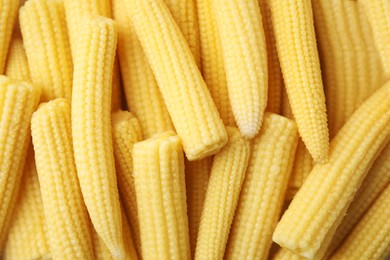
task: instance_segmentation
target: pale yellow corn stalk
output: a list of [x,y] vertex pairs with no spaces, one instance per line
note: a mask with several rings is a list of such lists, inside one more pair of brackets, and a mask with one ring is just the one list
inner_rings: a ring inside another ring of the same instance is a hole
[[4,69],[7,57],[9,45],[10,43],[14,25],[17,19],[17,15],[19,6],[19,0],[0,0],[0,74],[3,74]]
[[135,32],[127,11],[124,7],[125,3],[124,0],[112,0],[113,16],[117,23],[118,33],[118,54],[123,83],[124,91],[129,110],[137,117],[141,125],[144,137],[148,138],[157,133],[164,132],[168,130],[174,130],[173,125],[154,76],[142,49],[141,45]]
[[267,0],[258,0],[262,17],[262,21],[265,35],[267,51],[268,77],[268,100],[266,109],[267,111],[279,114],[281,113],[282,105],[282,99],[283,79],[280,66],[276,45],[271,16],[271,12],[269,4]]
[[203,77],[209,89],[214,102],[225,125],[230,126],[236,126],[228,94],[226,77],[222,52],[221,40],[216,23],[215,16],[212,10],[212,0],[196,0],[199,29],[201,62],[201,69]]
[[297,145],[298,137],[296,124],[291,120],[275,114],[265,113],[262,129],[257,137],[253,140],[251,153],[235,216],[230,233],[225,255],[225,259],[267,259],[272,242],[272,233],[279,219],[283,204],[286,190],[294,159],[295,150]]
[[330,138],[332,139],[347,120],[360,104],[384,83],[386,79],[378,51],[376,49],[369,23],[361,6],[357,1],[321,0],[313,0],[313,9],[315,21],[316,33],[318,41],[326,98]]
[[170,131],[156,135],[150,139],[134,144],[133,149],[133,167],[141,235],[142,255],[142,259],[191,259],[188,224],[186,208],[186,194],[184,166],[184,157],[181,145],[180,138]]
[[314,161],[323,163],[327,161],[329,146],[326,107],[319,60],[313,23],[311,0],[270,0],[269,4],[271,8],[272,19],[279,59],[288,96],[294,117],[298,127],[299,133],[302,139],[312,156]]
[[31,81],[31,76],[28,62],[24,47],[22,38],[20,32],[14,32],[9,49],[6,66],[4,73],[7,77],[14,79],[20,80]]
[[45,220],[41,195],[38,177],[36,170],[33,150],[31,144],[28,154],[25,167],[23,171],[23,175],[16,206],[5,246],[4,258],[9,260],[16,259],[36,259],[49,258],[51,255],[47,235],[47,227]]
[[198,235],[195,252],[195,259],[223,259],[230,228],[233,221],[234,215],[239,198],[241,188],[244,178],[250,154],[250,144],[248,140],[244,139],[237,128],[229,127],[227,129],[229,139],[228,144],[214,157],[207,190],[206,193],[200,222]]
[[74,161],[71,130],[71,111],[69,102],[63,98],[51,101],[40,106],[37,111],[33,114],[31,122],[31,130],[35,152],[36,164],[39,180],[45,216],[47,223],[49,240],[51,252],[54,258],[59,259],[92,259],[94,258],[89,226],[89,217],[83,199],[77,176],[76,166]]
[[0,249],[3,247],[12,216],[17,197],[28,147],[30,140],[30,119],[33,112],[36,108],[38,104],[40,95],[40,88],[21,81],[12,80],[4,76],[0,76],[0,174]]
[[74,62],[74,74],[72,98],[72,131],[75,159],[79,180],[85,203],[94,226],[100,236],[109,248],[112,255],[119,258],[124,256],[119,199],[112,142],[110,110],[111,102],[111,86],[116,43],[116,30],[114,20],[102,17],[97,17],[90,19],[85,19],[83,28],[81,32]]
[[330,246],[328,250],[329,254],[333,252],[351,231],[375,200],[390,182],[390,144],[388,144],[374,163],[367,176],[360,187],[347,211],[347,214],[338,228],[333,238]]
[[185,153],[189,160],[197,160],[216,153],[227,143],[227,133],[206,85],[199,71],[189,48],[183,36],[163,0],[133,0],[126,1],[130,17],[149,63],[156,77],[158,84],[177,133],[182,140]]
[[30,70],[32,82],[42,88],[41,101],[48,101],[57,98],[65,98],[70,100],[71,96],[72,88],[73,69],[71,53],[65,18],[65,10],[62,0],[29,0],[20,10],[19,19]]
[[390,77],[390,2],[387,0],[374,0],[376,1],[368,0],[359,0],[358,4],[362,5],[362,9],[364,10],[372,29],[375,44],[379,52],[382,63],[387,76]]
[[188,220],[189,226],[190,245],[191,249],[191,255],[195,255],[195,250],[199,227],[200,220],[204,202],[205,196],[207,190],[208,182],[213,160],[212,156],[200,160],[194,161],[186,161],[185,165],[186,183]]
[[173,17],[178,25],[186,40],[190,48],[195,60],[196,64],[200,67],[200,47],[199,30],[197,16],[196,4],[196,0],[164,0],[168,7]]
[[390,207],[390,184],[386,188],[375,201],[346,239],[330,259],[334,260],[343,259],[347,260],[350,259],[384,259],[388,257],[390,253]]
[[336,222],[340,222],[343,215],[374,161],[386,144],[389,138],[390,124],[390,81],[358,108],[331,143],[329,161],[324,164],[316,164],[303,185],[294,198],[289,207],[278,224],[273,235],[273,240],[280,245],[302,256],[309,258],[315,256],[326,239],[334,235],[330,231],[336,231],[337,226]]
[[239,128],[242,135],[247,138],[252,138],[259,132],[263,118],[263,114],[267,104],[268,81],[267,58],[267,52],[261,14],[259,7],[258,0],[237,1],[233,0],[213,0],[213,12],[215,16],[221,41],[222,51],[227,80],[228,92],[235,120]]
[[132,156],[132,152],[133,144],[143,139],[140,125],[137,119],[129,112],[120,110],[112,114],[112,131],[114,152],[115,158],[119,191],[123,204],[124,210],[128,218],[136,246],[138,254],[141,255],[139,223],[138,218],[136,196],[134,182]]

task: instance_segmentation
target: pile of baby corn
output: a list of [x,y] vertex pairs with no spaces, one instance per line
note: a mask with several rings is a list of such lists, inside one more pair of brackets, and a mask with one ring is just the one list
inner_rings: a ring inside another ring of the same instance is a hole
[[192,259],[203,260],[280,259],[385,259],[390,253],[390,0],[26,0],[0,0],[0,142],[0,258],[9,260],[40,259]]

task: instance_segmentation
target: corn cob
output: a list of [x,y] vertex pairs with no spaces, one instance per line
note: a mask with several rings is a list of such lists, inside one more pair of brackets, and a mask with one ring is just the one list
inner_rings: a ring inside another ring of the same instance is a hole
[[0,174],[0,249],[3,248],[4,243],[10,223],[14,206],[16,202],[23,169],[28,147],[30,141],[29,134],[30,119],[33,112],[38,104],[40,94],[40,90],[37,86],[32,86],[26,83],[10,79],[4,76],[0,76]]
[[289,177],[292,167],[296,147],[298,139],[297,129],[295,123],[291,120],[274,114],[266,113],[264,116],[264,120],[261,132],[253,141],[252,146],[252,150],[247,170],[230,235],[225,256],[226,259],[267,259],[272,242],[272,234],[278,220],[283,204]]
[[271,12],[269,4],[266,0],[258,0],[262,17],[262,21],[265,35],[267,51],[268,77],[268,94],[267,111],[279,114],[281,113],[282,103],[282,99],[283,79],[280,66],[279,59],[277,54],[276,43],[273,28],[271,16]]
[[194,255],[198,233],[200,220],[204,202],[208,182],[212,164],[213,158],[212,156],[200,160],[194,161],[186,161],[185,166],[186,181],[187,201],[188,218],[189,228],[190,243],[191,251],[191,255]]
[[194,57],[196,63],[200,68],[200,49],[199,30],[197,16],[196,4],[195,0],[164,0],[182,33],[187,42]]
[[27,59],[21,35],[20,33],[14,32],[10,46],[8,54],[7,61],[4,74],[8,77],[14,79],[20,80],[31,81],[31,76]]
[[111,93],[111,87],[116,41],[116,30],[114,22],[110,19],[102,17],[97,17],[84,20],[85,25],[82,31],[74,62],[74,74],[72,104],[72,132],[76,166],[83,196],[94,227],[109,249],[113,256],[120,258],[124,255],[123,246],[119,198],[116,179],[111,130],[109,126],[111,125],[110,115]]
[[328,231],[336,229],[335,224],[348,206],[375,159],[383,148],[389,138],[388,133],[390,129],[390,81],[359,107],[333,140],[331,144],[329,162],[325,164],[316,164],[304,184],[298,192],[276,228],[272,239],[280,245],[302,256],[309,258],[315,256],[326,238],[332,236]]
[[390,252],[390,207],[390,185],[387,185],[387,187],[375,201],[374,203],[360,221],[337,251],[330,259],[384,259],[389,256]]
[[179,137],[174,135],[172,130],[155,136],[145,141],[134,144],[133,151],[133,165],[139,219],[140,223],[142,254],[142,259],[191,259],[188,230],[188,222],[186,212],[186,195],[184,169],[184,159]]
[[65,20],[65,11],[62,0],[29,0],[20,10],[20,23],[31,75],[33,83],[42,87],[41,101],[46,101],[62,97],[71,100],[73,69],[72,60],[69,42]]
[[37,169],[42,196],[44,211],[48,227],[48,236],[53,257],[57,259],[93,259],[93,249],[90,234],[87,211],[84,204],[77,176],[76,168],[74,160],[71,133],[71,122],[70,107],[67,99],[57,99],[40,106],[38,110],[32,115],[31,126]]
[[198,13],[199,32],[200,40],[201,66],[202,74],[221,117],[225,125],[231,126],[235,126],[235,122],[228,94],[227,84],[223,59],[221,41],[214,14],[212,11],[212,0],[196,0],[196,4]]
[[289,100],[298,127],[299,133],[303,141],[316,162],[325,162],[328,156],[329,142],[327,123],[327,118],[324,93],[322,83],[320,65],[317,50],[316,41],[313,23],[311,0],[290,0],[286,1],[278,0],[269,1],[271,9],[272,19],[275,35],[278,54]]
[[19,0],[0,0],[0,74],[3,74],[9,46],[14,26],[17,16],[19,4]]
[[239,128],[242,135],[247,138],[252,138],[257,134],[260,129],[267,100],[268,78],[265,37],[262,25],[262,19],[258,3],[258,0],[236,1],[213,0],[213,9],[216,19],[222,45],[224,63],[225,67],[229,97],[231,104],[235,120]]
[[120,67],[122,74],[124,90],[127,103],[129,109],[137,118],[141,125],[144,137],[148,138],[157,133],[164,132],[168,130],[174,130],[169,114],[164,103],[163,99],[152,71],[149,65],[127,13],[127,11],[123,6],[125,5],[124,0],[113,0],[112,3],[114,19],[117,21],[118,35],[118,52]]
[[335,250],[350,232],[364,214],[380,194],[390,182],[390,144],[388,144],[377,159],[367,175],[348,209],[347,214],[338,228],[332,241],[328,251],[329,254]]
[[195,252],[195,259],[223,259],[223,258],[231,224],[232,224],[234,215],[238,201],[240,192],[248,162],[250,153],[250,145],[249,141],[244,139],[237,128],[228,127],[227,130],[229,138],[228,144],[218,154],[214,156],[209,182],[205,198],[203,209],[199,226],[199,230]]
[[136,32],[139,38],[149,63],[155,75],[175,128],[183,143],[184,150],[188,159],[192,160],[201,159],[217,152],[227,143],[227,135],[222,121],[219,116],[206,85],[196,65],[190,50],[183,36],[163,0],[134,0],[126,1],[129,13]]
[[362,9],[364,10],[372,29],[373,34],[375,43],[378,50],[379,51],[383,66],[388,78],[390,75],[390,2],[386,0],[379,0],[375,1],[365,0],[359,0],[358,4],[362,4]]
[[48,258],[51,256],[47,237],[47,228],[44,217],[42,200],[39,185],[38,176],[36,170],[33,151],[31,144],[28,154],[25,167],[23,171],[23,175],[20,189],[12,222],[5,247],[4,259],[35,259]]
[[314,0],[313,7],[315,22],[324,79],[324,84],[327,103],[330,137],[332,139],[347,120],[360,104],[384,83],[386,79],[380,59],[373,40],[373,36],[368,22],[360,5],[358,5],[358,1]]
[[124,111],[116,111],[112,116],[112,131],[114,151],[117,172],[118,184],[120,194],[127,217],[128,216],[138,254],[141,256],[139,223],[138,218],[136,198],[133,173],[132,152],[132,148],[134,143],[142,140],[142,135],[141,128],[138,121],[130,112]]

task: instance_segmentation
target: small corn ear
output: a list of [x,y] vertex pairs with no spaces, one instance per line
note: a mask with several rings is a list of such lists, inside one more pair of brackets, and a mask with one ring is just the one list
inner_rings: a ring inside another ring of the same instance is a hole
[[203,260],[210,259],[223,259],[223,258],[231,224],[232,224],[234,215],[238,201],[241,188],[244,179],[250,153],[250,143],[241,136],[240,132],[237,128],[227,127],[229,139],[228,144],[217,154],[214,157],[207,190],[200,222],[199,226],[199,230],[195,252],[195,259]]
[[16,22],[19,5],[19,0],[0,0],[0,74],[3,74],[4,69],[7,57],[9,46],[15,22]]
[[119,199],[112,142],[110,111],[111,101],[111,87],[116,41],[116,30],[114,22],[110,19],[102,17],[97,17],[84,20],[85,25],[81,33],[74,62],[74,72],[72,102],[72,131],[75,159],[79,180],[85,203],[94,226],[100,236],[104,240],[112,255],[121,258],[124,254]]
[[22,38],[20,33],[14,32],[11,42],[8,54],[7,61],[4,74],[8,77],[13,79],[20,80],[31,81],[31,76],[28,62],[24,47]]
[[273,235],[273,240],[280,245],[302,256],[309,258],[315,256],[326,239],[334,235],[329,231],[336,231],[337,223],[345,212],[356,192],[374,161],[384,147],[389,138],[388,133],[390,129],[390,81],[359,107],[333,140],[331,144],[329,161],[325,164],[316,164],[305,182],[294,198],[289,207],[278,224]]
[[31,115],[38,105],[40,94],[40,89],[27,83],[9,79],[4,76],[0,76],[0,174],[0,248],[3,248],[4,243],[10,223],[17,197],[28,147],[30,140],[30,123]]
[[47,223],[50,246],[53,257],[57,259],[93,259],[93,250],[89,227],[89,218],[84,204],[78,179],[74,159],[71,132],[71,124],[70,105],[66,99],[56,99],[40,106],[37,111],[32,115],[31,126],[37,169],[42,196],[44,211]]
[[183,36],[163,0],[133,0],[126,1],[130,17],[149,63],[155,75],[175,128],[183,143],[183,147],[189,160],[201,159],[218,152],[227,142],[227,136],[225,128],[205,83],[196,65],[190,50]]
[[142,49],[141,45],[135,32],[127,11],[123,6],[125,5],[124,0],[112,0],[113,16],[117,23],[118,33],[118,53],[123,82],[125,96],[129,109],[137,118],[141,126],[144,137],[148,138],[157,133],[163,132],[174,129],[173,125],[154,76]]
[[343,259],[384,259],[389,256],[390,252],[390,206],[390,185],[387,185],[386,189],[383,191],[349,235],[345,241],[330,259],[334,260]]
[[112,131],[114,152],[116,164],[118,184],[120,196],[122,200],[124,209],[129,220],[130,226],[132,231],[138,254],[141,255],[140,234],[137,207],[136,196],[134,182],[132,156],[132,150],[133,144],[143,139],[140,125],[138,121],[130,112],[124,111],[118,111],[112,114]]
[[34,159],[34,154],[31,144],[28,154],[25,167],[23,171],[23,175],[20,189],[12,222],[9,231],[5,247],[4,258],[9,260],[16,259],[39,259],[51,257],[47,235],[47,226],[45,220],[39,182]]
[[323,162],[327,161],[329,146],[326,107],[319,60],[313,23],[311,0],[270,0],[269,4],[271,8],[272,19],[278,54],[288,96],[294,117],[301,137],[312,156],[315,162]]
[[47,101],[62,97],[70,100],[71,96],[72,87],[73,67],[68,35],[66,26],[64,5],[62,0],[29,0],[20,10],[20,24],[31,74],[32,82],[37,85],[42,87],[41,101]]
[[189,229],[191,252],[192,255],[194,255],[198,233],[200,220],[204,202],[205,196],[207,189],[209,177],[212,165],[213,157],[211,156],[200,160],[194,161],[186,161],[185,165],[186,183],[188,215]]
[[263,114],[267,104],[268,81],[267,58],[267,52],[261,14],[257,0],[238,1],[232,0],[213,0],[213,9],[216,19],[221,40],[226,74],[229,98],[232,106],[234,117],[242,135],[248,138],[252,138],[259,132],[263,118]]
[[133,149],[133,167],[141,235],[142,253],[142,259],[191,259],[189,240],[188,224],[186,208],[186,192],[184,170],[184,160],[183,153],[179,137],[171,131],[156,135],[150,139],[134,144]]
[[236,126],[228,94],[227,83],[223,59],[221,41],[216,22],[214,13],[212,11],[212,0],[196,0],[199,27],[201,62],[201,69],[203,77],[208,87],[214,102],[225,125],[230,126]]
[[275,114],[266,113],[261,131],[257,137],[253,140],[251,154],[235,216],[229,238],[225,255],[225,259],[267,259],[272,242],[272,234],[280,215],[284,200],[286,190],[293,163],[295,151],[298,139],[297,129],[295,123],[291,120]]

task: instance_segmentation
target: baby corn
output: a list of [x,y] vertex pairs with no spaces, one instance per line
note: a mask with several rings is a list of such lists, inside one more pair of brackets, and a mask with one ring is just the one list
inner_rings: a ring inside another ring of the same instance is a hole
[[31,76],[28,62],[24,47],[22,38],[20,32],[14,32],[11,43],[9,49],[5,70],[4,74],[8,77],[13,79],[20,80],[31,81]]
[[182,140],[184,150],[188,159],[193,160],[200,159],[218,152],[227,143],[227,136],[225,128],[205,83],[197,67],[193,57],[184,37],[180,31],[163,0],[132,0],[126,1],[130,17],[149,63],[156,77],[158,84],[177,133]]
[[299,133],[302,139],[312,156],[314,161],[322,163],[326,162],[328,156],[329,142],[325,99],[322,82],[320,66],[313,23],[311,0],[270,0],[269,4],[271,8],[272,19],[278,53],[288,96],[294,117],[298,127]]
[[234,215],[238,201],[241,188],[244,179],[250,153],[250,145],[249,141],[244,139],[237,128],[227,127],[229,139],[228,143],[214,158],[200,222],[198,235],[195,252],[195,259],[203,260],[210,259],[223,259],[223,258],[231,224],[232,224]]
[[111,86],[116,43],[116,30],[114,22],[110,19],[102,17],[97,17],[84,20],[85,25],[81,32],[74,62],[74,72],[72,99],[72,131],[75,159],[79,180],[85,203],[95,229],[106,244],[113,256],[120,258],[124,256],[122,229],[119,200],[112,143],[110,112],[111,98]]
[[226,259],[267,259],[272,242],[272,234],[278,220],[284,202],[284,198],[293,162],[295,150],[298,139],[297,129],[295,123],[291,120],[274,114],[266,113],[264,116],[264,120],[261,132],[253,141],[252,146],[252,150],[239,201],[227,246]]
[[65,11],[62,0],[29,0],[20,10],[20,24],[31,74],[32,82],[42,88],[41,101],[47,101],[61,97],[71,100],[72,85],[73,69],[71,53],[65,19]]
[[305,182],[294,198],[289,207],[278,224],[273,235],[273,240],[280,245],[302,256],[309,258],[315,256],[326,238],[333,235],[329,233],[330,229],[336,231],[337,225],[333,225],[341,218],[374,161],[384,147],[389,138],[388,133],[390,129],[390,81],[358,108],[331,143],[330,155],[328,164],[316,164]]
[[186,194],[184,170],[184,160],[183,153],[179,137],[169,131],[155,136],[145,141],[134,144],[133,149],[133,167],[141,235],[142,255],[142,259],[191,259],[190,251],[187,214],[186,209]]

